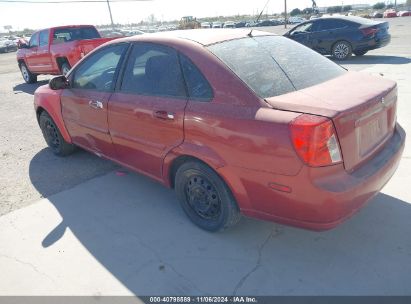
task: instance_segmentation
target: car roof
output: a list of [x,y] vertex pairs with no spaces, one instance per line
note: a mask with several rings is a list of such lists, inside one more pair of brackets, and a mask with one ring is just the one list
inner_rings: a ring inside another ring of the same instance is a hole
[[356,16],[326,16],[322,17],[315,20],[324,20],[335,19],[353,22],[360,24],[366,24],[379,23],[379,22]]
[[139,41],[144,40],[148,38],[153,39],[172,38],[193,41],[205,46],[229,40],[233,40],[243,38],[247,38],[252,30],[252,36],[259,36],[274,35],[274,34],[266,32],[256,30],[246,29],[194,29],[192,30],[181,30],[165,32],[161,32],[136,36],[129,37],[123,40],[128,41]]

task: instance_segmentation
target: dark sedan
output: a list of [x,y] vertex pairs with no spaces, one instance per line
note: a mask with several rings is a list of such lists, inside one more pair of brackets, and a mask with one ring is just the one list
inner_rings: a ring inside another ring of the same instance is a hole
[[388,22],[380,22],[358,17],[325,17],[305,22],[300,24],[283,35],[309,47],[324,55],[331,55],[338,60],[344,60],[350,57],[353,53],[357,56],[362,56],[371,50],[385,46],[390,42],[391,37],[388,31],[389,27]]

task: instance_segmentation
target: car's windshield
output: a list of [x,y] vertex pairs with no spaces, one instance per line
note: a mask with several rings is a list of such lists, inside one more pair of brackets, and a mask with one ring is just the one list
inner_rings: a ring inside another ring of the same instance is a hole
[[285,94],[293,91],[298,90],[321,83],[339,76],[346,72],[344,69],[325,57],[298,43],[284,37],[283,36],[260,36],[227,41],[206,47],[221,60],[241,79],[259,96],[263,98]]
[[71,28],[67,28],[57,29],[54,31],[53,42],[54,43],[73,41],[77,40],[92,39],[101,38],[101,37],[97,30],[93,27],[81,27],[75,28],[69,27]]

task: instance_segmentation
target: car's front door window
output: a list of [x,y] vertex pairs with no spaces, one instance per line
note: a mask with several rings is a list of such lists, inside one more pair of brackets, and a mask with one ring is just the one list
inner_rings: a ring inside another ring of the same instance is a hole
[[313,23],[309,22],[311,23],[306,23],[295,28],[291,34],[293,35],[301,33],[306,33],[311,32],[311,31],[313,24]]
[[30,39],[29,46],[31,48],[36,47],[38,46],[39,34],[40,33],[36,33],[32,35]]
[[123,43],[121,44],[111,45],[93,54],[88,58],[74,71],[74,75],[72,81],[72,88],[76,89],[80,89],[104,91],[108,91],[113,89],[115,72],[122,56],[127,47],[127,44]]

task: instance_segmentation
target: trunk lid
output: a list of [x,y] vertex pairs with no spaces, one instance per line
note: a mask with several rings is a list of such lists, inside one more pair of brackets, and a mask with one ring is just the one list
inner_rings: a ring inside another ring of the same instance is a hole
[[383,78],[355,72],[348,72],[344,75],[318,85],[284,95],[267,98],[266,101],[276,109],[311,114],[328,117],[333,121],[338,137],[346,171],[352,171],[376,153],[392,135],[395,127],[397,92],[396,83]]

